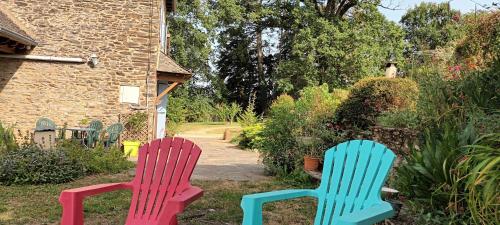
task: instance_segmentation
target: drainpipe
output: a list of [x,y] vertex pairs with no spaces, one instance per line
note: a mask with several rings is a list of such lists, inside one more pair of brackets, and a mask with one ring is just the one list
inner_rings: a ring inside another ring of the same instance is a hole
[[27,55],[16,55],[4,54],[0,54],[0,58],[22,59],[28,60],[47,61],[58,62],[77,63],[85,63],[88,61],[84,59],[76,57],[61,57],[47,56]]

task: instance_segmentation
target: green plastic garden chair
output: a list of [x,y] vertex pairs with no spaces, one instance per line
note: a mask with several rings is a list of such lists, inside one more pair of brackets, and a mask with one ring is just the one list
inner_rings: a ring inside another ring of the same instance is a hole
[[244,213],[243,225],[262,225],[262,207],[264,203],[303,197],[312,197],[317,198],[318,202],[314,225],[368,225],[376,223],[393,216],[394,212],[390,203],[381,200],[381,190],[395,159],[395,154],[383,145],[369,140],[354,140],[339,144],[326,152],[321,183],[318,189],[285,190],[248,195],[244,196],[241,203]]
[[108,147],[112,145],[116,144],[117,140],[118,140],[119,136],[123,130],[123,125],[120,123],[116,123],[111,125],[106,129],[107,134],[108,132],[108,137],[106,141],[105,142],[105,146]]
[[86,140],[85,140],[88,146],[91,147],[99,140],[99,136],[102,130],[103,126],[102,122],[98,120],[92,120],[89,125],[89,129],[93,129],[87,133]]
[[52,130],[56,130],[56,124],[51,120],[47,118],[41,118],[36,121],[36,126],[35,130],[37,131]]

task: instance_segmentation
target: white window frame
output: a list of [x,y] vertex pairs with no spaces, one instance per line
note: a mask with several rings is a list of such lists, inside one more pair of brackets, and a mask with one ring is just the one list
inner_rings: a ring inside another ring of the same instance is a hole
[[120,89],[119,98],[121,104],[135,104],[139,105],[140,97],[140,88],[139,86],[131,85],[120,85]]

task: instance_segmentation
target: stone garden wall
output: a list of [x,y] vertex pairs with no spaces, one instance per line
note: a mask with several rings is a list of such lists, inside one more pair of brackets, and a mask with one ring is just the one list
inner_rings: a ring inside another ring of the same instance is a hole
[[410,148],[418,139],[418,132],[410,129],[404,128],[392,128],[377,126],[373,126],[368,129],[368,131],[348,131],[348,139],[367,139],[374,140],[385,145],[395,153],[398,157],[397,163],[399,163],[405,156],[409,154],[411,150]]
[[418,133],[413,130],[405,128],[391,128],[376,126],[371,127],[371,135],[372,139],[382,143],[395,152],[398,156],[402,156],[410,154],[410,147],[414,144],[418,137]]

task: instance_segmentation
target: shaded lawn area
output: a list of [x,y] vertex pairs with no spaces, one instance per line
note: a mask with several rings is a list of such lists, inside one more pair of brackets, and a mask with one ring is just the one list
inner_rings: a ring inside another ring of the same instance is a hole
[[[61,208],[58,202],[58,196],[62,190],[72,188],[102,183],[129,181],[133,178],[125,174],[111,175],[91,176],[69,183],[56,185],[22,186],[0,186],[0,224],[10,225],[31,224],[58,224],[61,213]],[[255,182],[218,181],[193,181],[193,184],[204,189],[205,193],[204,197],[190,205],[180,217],[179,224],[241,224],[242,216],[242,211],[239,206],[242,195],[252,193],[291,188],[311,188],[288,185],[274,180],[267,180]],[[124,224],[130,202],[130,191],[118,191],[88,198],[85,202],[85,224]],[[274,203],[265,205],[264,218],[269,221],[265,224],[312,224],[315,210],[315,200],[304,198],[296,200]]]

